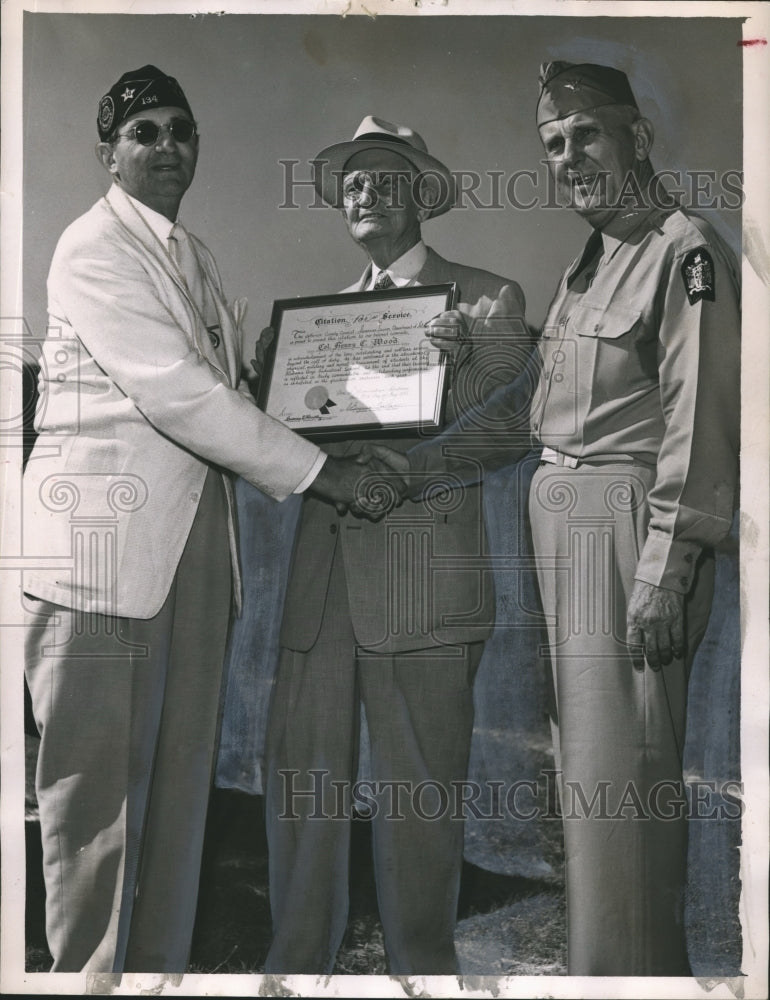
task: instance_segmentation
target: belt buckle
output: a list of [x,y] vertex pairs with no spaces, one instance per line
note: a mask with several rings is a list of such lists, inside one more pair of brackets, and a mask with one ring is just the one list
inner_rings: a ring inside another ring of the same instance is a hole
[[574,456],[568,455],[546,446],[541,453],[541,462],[544,464],[551,464],[564,467],[575,468],[580,464],[580,459]]

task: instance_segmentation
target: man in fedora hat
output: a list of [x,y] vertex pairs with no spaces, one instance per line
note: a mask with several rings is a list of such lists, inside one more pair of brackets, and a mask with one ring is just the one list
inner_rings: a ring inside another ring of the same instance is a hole
[[[476,454],[489,467],[513,461],[530,447],[522,423],[544,450],[530,490],[530,513],[542,602],[547,616],[556,705],[552,725],[564,820],[568,932],[568,970],[571,975],[670,976],[690,974],[684,924],[684,896],[687,855],[686,798],[682,770],[689,671],[708,622],[714,584],[714,548],[729,532],[737,497],[740,344],[739,271],[732,252],[708,222],[668,198],[650,163],[653,124],[642,116],[625,73],[607,66],[558,62],[542,66],[536,123],[559,196],[594,229],[581,254],[564,273],[546,317],[539,343],[541,379],[530,409],[527,386],[515,382],[494,394],[475,416],[490,426],[486,455]],[[453,457],[464,433],[456,426],[401,458],[403,473],[416,476],[408,490],[420,489],[433,471],[462,473]],[[374,445],[373,451],[391,462],[399,458]]]
[[48,277],[49,327],[41,361],[38,437],[24,474],[25,552],[40,557],[24,579],[27,616],[25,670],[40,736],[37,782],[45,874],[47,935],[55,972],[186,971],[196,908],[200,861],[218,721],[222,667],[231,609],[240,602],[240,582],[232,510],[231,471],[279,500],[309,488],[339,503],[352,503],[361,469],[352,459],[332,458],[260,411],[240,384],[240,311],[227,304],[211,252],[177,220],[180,203],[194,176],[200,143],[190,105],[176,80],[150,64],[122,75],[99,103],[97,156],[114,182],[105,196],[66,229],[56,248]]
[[[439,499],[407,503],[376,524],[339,514],[333,505],[304,498],[283,611],[280,659],[269,713],[265,769],[271,905],[274,935],[264,970],[275,973],[331,973],[347,922],[350,822],[355,806],[372,817],[375,876],[388,970],[395,975],[458,973],[454,937],[463,845],[463,825],[455,807],[453,784],[466,778],[473,718],[472,681],[495,616],[491,575],[478,564],[485,550],[480,491],[472,486],[446,509]],[[366,116],[352,140],[331,145],[316,156],[316,187],[326,202],[340,210],[352,238],[367,254],[367,267],[349,292],[456,282],[457,306],[436,319],[431,331],[433,343],[451,353],[450,418],[522,367],[528,344],[523,295],[515,281],[446,260],[422,242],[422,224],[450,210],[456,199],[454,177],[411,128]],[[365,810],[355,791],[362,705],[371,751],[370,799]],[[328,448],[333,455],[357,455],[362,442],[353,440]],[[391,440],[392,447],[404,451],[416,438]]]

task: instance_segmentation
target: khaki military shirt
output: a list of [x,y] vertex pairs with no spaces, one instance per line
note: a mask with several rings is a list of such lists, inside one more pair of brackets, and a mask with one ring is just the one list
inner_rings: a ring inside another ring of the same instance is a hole
[[691,585],[695,560],[703,545],[713,545],[729,532],[736,492],[740,389],[739,374],[740,345],[739,284],[737,265],[730,250],[707,222],[678,210],[646,212],[621,241],[603,233],[593,233],[583,253],[566,272],[547,314],[539,346],[542,368],[531,411],[531,428],[534,439],[576,460],[635,459],[656,468],[655,484],[648,497],[650,512],[649,534],[634,575],[641,581],[686,593]]

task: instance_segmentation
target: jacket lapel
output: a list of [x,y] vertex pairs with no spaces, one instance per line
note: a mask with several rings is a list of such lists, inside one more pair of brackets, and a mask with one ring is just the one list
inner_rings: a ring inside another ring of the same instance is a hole
[[181,277],[172,266],[166,249],[122,189],[114,183],[104,198],[126,234],[133,241],[139,244],[143,250],[178,289],[183,296],[189,300],[189,294]]
[[[424,265],[416,279],[416,284],[423,285],[450,283],[457,283],[458,265],[453,265],[438,254],[432,248],[428,247],[428,255]],[[456,308],[461,294],[461,288],[457,285],[455,293],[455,301],[451,307]]]
[[176,302],[179,315],[185,318],[178,323],[188,332],[192,330],[195,347],[232,387],[237,384],[240,365],[240,344],[230,312],[207,266],[204,255],[200,252],[197,239],[187,232],[201,268],[202,274],[214,301],[224,344],[228,370],[224,371],[212,345],[198,306],[193,300],[184,281],[172,264],[166,249],[121,188],[114,184],[103,198],[118,221],[127,240],[138,246],[154,266],[157,282],[171,300]]
[[453,266],[431,248],[428,246],[426,261],[416,279],[416,283],[420,285],[439,284],[456,281],[457,266]]
[[353,286],[348,290],[358,292],[365,291],[371,280],[372,270],[372,265],[369,264],[356,285]]
[[[237,306],[232,310],[220,290],[216,273],[208,265],[208,253],[198,239],[188,231],[188,237],[197,257],[202,276],[214,304],[221,333],[222,344],[225,350],[227,373],[231,386],[236,386],[239,380],[241,363],[242,333],[242,322],[245,317],[247,303],[245,299],[237,301]],[[206,357],[220,370],[220,360],[213,351],[208,336],[206,336]]]

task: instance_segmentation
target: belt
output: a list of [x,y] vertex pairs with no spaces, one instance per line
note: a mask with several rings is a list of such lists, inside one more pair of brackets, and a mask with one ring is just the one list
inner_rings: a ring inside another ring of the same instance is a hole
[[545,463],[575,468],[582,463],[579,458],[559,452],[549,447],[544,447],[540,457],[541,464]]
[[585,465],[590,466],[608,464],[631,464],[654,468],[655,464],[654,456],[650,456],[650,461],[646,461],[638,456],[633,456],[625,454],[609,455],[594,455],[582,458],[566,454],[546,446],[544,447],[540,456],[540,464],[551,464],[563,467],[574,468]]

